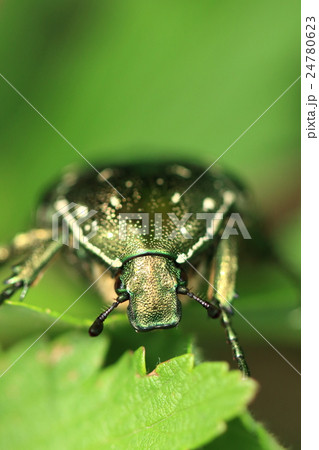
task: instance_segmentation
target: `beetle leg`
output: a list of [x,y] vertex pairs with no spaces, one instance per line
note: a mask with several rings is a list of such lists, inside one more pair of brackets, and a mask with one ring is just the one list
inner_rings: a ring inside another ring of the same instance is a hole
[[238,367],[242,373],[245,378],[250,376],[250,372],[244,356],[244,354],[239,344],[237,336],[233,329],[231,325],[230,317],[228,312],[222,309],[221,314],[221,321],[226,330],[227,340],[230,344],[233,352],[233,356],[237,363]]
[[16,235],[12,242],[8,245],[0,246],[0,265],[4,264],[11,259],[15,257],[20,256],[28,252],[33,250],[36,245],[44,240],[51,239],[52,234],[51,230],[47,229],[33,229],[25,233],[20,233]]
[[249,376],[249,370],[242,350],[238,342],[237,336],[232,327],[230,318],[233,313],[231,306],[232,300],[236,297],[235,288],[236,274],[238,265],[237,260],[237,248],[236,237],[231,235],[228,239],[221,239],[217,247],[210,276],[210,284],[208,292],[208,297],[213,302],[219,305],[221,312],[221,321],[226,330],[227,340],[230,344],[233,352],[233,356],[237,363],[239,368],[245,377]]
[[[33,249],[29,256],[21,263],[13,266],[13,275],[3,282],[9,286],[0,293],[0,305],[7,299],[11,297],[17,290],[22,288],[22,291],[20,299],[23,299],[26,294],[28,289],[35,281],[45,267],[53,257],[62,247],[62,243],[54,241],[46,236],[46,237],[41,240],[38,235],[37,239],[33,243]],[[17,243],[13,244],[10,256],[16,256],[30,249],[32,245],[21,242],[21,246],[17,245]]]

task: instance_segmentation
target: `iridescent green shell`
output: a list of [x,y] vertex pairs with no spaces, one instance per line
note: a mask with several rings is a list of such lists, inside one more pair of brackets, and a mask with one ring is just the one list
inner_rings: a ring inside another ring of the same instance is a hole
[[[183,263],[210,245],[209,239],[206,234],[206,221],[197,219],[196,213],[228,213],[240,195],[240,191],[231,179],[219,172],[207,172],[188,190],[193,181],[203,174],[203,169],[194,165],[186,164],[135,164],[128,167],[98,167],[102,177],[92,170],[81,174],[67,174],[62,182],[47,195],[40,210],[39,221],[41,226],[51,226],[52,214],[71,202],[84,207],[87,211],[92,210],[98,211],[93,217],[81,225],[80,233],[87,235],[94,224],[98,232],[84,246],[88,251],[113,267],[121,267],[123,262],[132,256],[154,252],[169,255],[179,263]],[[150,232],[145,235],[132,235],[132,229],[141,227],[141,222],[137,220],[127,221],[127,239],[119,239],[119,213],[149,213]],[[192,239],[187,238],[179,231],[173,239],[168,238],[177,228],[166,213],[174,213],[180,219],[185,214],[192,214],[185,224],[186,231],[191,235]],[[162,213],[162,235],[160,239],[156,237],[154,213]],[[215,221],[215,233],[224,221]],[[109,181],[117,190],[111,187],[105,180]]]
[[[106,267],[114,271],[121,268],[120,277],[125,292],[129,299],[128,313],[130,321],[134,328],[139,331],[176,326],[181,319],[181,306],[176,292],[181,284],[181,273],[179,265],[192,258],[212,245],[212,239],[207,232],[207,221],[198,218],[198,214],[206,213],[220,213],[220,219],[214,221],[214,233],[217,234],[224,222],[224,218],[231,210],[240,195],[240,191],[231,179],[216,171],[203,174],[203,169],[189,164],[137,164],[127,167],[98,167],[100,174],[90,171],[82,174],[68,173],[64,178],[46,197],[39,210],[39,226],[51,227],[52,216],[72,204],[82,208],[84,215],[93,210],[94,214],[91,218],[78,225],[71,209],[62,215],[65,222],[73,233],[78,234],[82,249],[86,251],[87,256],[96,258]],[[149,228],[144,235],[141,231],[141,221],[131,218],[126,221],[127,214],[148,214]],[[179,221],[186,216],[185,224],[177,228],[172,217]],[[88,241],[82,238],[94,229],[94,234]],[[126,235],[120,234],[124,223],[126,227]],[[158,220],[159,215],[161,219],[160,227]],[[198,178],[196,184],[190,186]]]

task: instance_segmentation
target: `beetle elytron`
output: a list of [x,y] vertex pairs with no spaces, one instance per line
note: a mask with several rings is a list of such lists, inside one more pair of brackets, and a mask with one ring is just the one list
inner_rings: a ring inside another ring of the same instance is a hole
[[[212,318],[220,317],[239,367],[245,376],[249,375],[248,367],[230,322],[231,309],[230,304],[235,295],[235,281],[237,265],[236,237],[231,235],[228,239],[221,239],[221,233],[231,213],[243,197],[241,189],[232,179],[217,171],[205,173],[191,189],[187,190],[191,183],[204,172],[201,168],[188,164],[138,164],[127,167],[101,167],[98,175],[94,171],[66,173],[60,182],[44,197],[37,214],[37,228],[16,236],[11,244],[0,248],[0,265],[13,257],[24,257],[23,262],[14,266],[12,276],[4,282],[9,286],[0,294],[0,304],[14,294],[18,289],[22,289],[22,298],[55,255],[62,250],[77,261],[88,277],[97,284],[98,289],[108,302],[114,297],[114,290],[118,298],[95,321],[88,332],[93,337],[101,333],[104,321],[113,309],[121,303],[128,302],[128,317],[133,327],[138,331],[175,327],[181,319],[181,304],[177,294],[188,296],[200,303]],[[57,239],[52,239],[52,220],[57,214],[62,216],[62,227],[66,227],[71,238],[76,226],[80,236],[78,248],[65,245],[63,234]],[[119,215],[148,213],[150,218],[148,233],[142,233],[140,220],[126,220],[126,239],[119,239]],[[209,283],[206,299],[200,298],[189,290],[186,272],[193,274],[192,287],[197,283],[194,268],[198,269]],[[208,238],[205,220],[197,220],[196,213],[223,213],[223,218],[215,222],[214,239]],[[69,204],[80,206],[85,212],[94,211],[94,215],[81,222],[76,221]],[[178,231],[170,216],[173,212],[179,218],[187,214],[188,219]],[[157,233],[155,215],[161,213],[161,238]],[[84,239],[94,227],[96,233],[89,239]]]

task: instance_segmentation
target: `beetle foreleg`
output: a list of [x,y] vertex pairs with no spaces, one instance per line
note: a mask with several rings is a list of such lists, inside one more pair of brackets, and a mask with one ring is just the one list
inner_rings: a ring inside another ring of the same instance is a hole
[[28,252],[28,251],[32,251],[35,246],[40,243],[51,238],[52,234],[51,230],[45,229],[33,229],[25,233],[20,233],[17,235],[15,237],[9,245],[0,246],[0,265],[4,264],[11,259],[22,255]]
[[[41,272],[57,252],[61,249],[62,245],[61,242],[57,242],[50,239],[37,240],[39,241],[34,246],[31,254],[20,264],[15,265],[13,268],[13,275],[3,282],[9,286],[6,289],[0,293],[0,305],[7,299],[11,297],[18,289],[23,288],[22,293],[20,298],[23,299],[26,294],[28,289],[34,282]],[[15,255],[19,254],[16,246],[13,251]]]
[[221,311],[221,321],[226,330],[227,340],[231,346],[233,352],[233,356],[237,363],[239,368],[245,377],[250,377],[250,372],[248,367],[242,350],[238,342],[237,336],[232,327],[230,322],[229,313],[222,308]]
[[219,306],[221,313],[221,321],[226,331],[227,339],[231,346],[234,358],[237,362],[239,368],[245,377],[249,376],[249,370],[242,350],[240,346],[236,335],[231,325],[230,317],[233,313],[231,306],[231,302],[237,295],[235,292],[235,285],[237,269],[237,252],[236,237],[232,235],[227,239],[220,239],[218,244],[211,271],[210,278],[210,286],[208,292],[208,297]]

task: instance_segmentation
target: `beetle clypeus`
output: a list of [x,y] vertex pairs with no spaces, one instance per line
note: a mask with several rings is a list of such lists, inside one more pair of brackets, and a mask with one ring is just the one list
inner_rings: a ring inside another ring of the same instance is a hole
[[[237,268],[236,237],[231,234],[228,239],[221,239],[221,233],[230,215],[243,199],[242,190],[233,179],[218,171],[210,171],[200,178],[192,188],[187,190],[191,182],[204,172],[201,168],[188,164],[138,164],[127,167],[113,167],[101,168],[99,175],[92,171],[67,173],[57,185],[47,193],[39,207],[37,217],[37,228],[16,236],[11,244],[0,248],[0,264],[14,257],[24,257],[23,262],[13,266],[13,275],[4,282],[9,286],[0,294],[0,304],[14,294],[18,289],[22,289],[22,298],[53,257],[62,250],[69,255],[75,255],[80,267],[93,282],[106,268],[110,269],[97,281],[97,287],[108,303],[113,299],[115,290],[117,298],[94,322],[88,331],[92,337],[102,333],[104,319],[121,303],[128,302],[128,317],[133,327],[138,331],[175,327],[181,319],[181,305],[178,295],[186,295],[201,304],[212,318],[220,317],[240,370],[248,377],[249,372],[244,356],[230,322],[232,311],[230,304],[235,296],[235,280]],[[198,267],[210,284],[205,300],[188,289],[187,273],[194,273],[190,266]],[[71,238],[75,231],[79,234],[79,246],[65,246],[65,234],[53,240],[52,217],[62,216],[62,227],[66,227]],[[207,236],[207,221],[198,219],[198,213],[209,213],[216,214],[214,237]],[[87,219],[77,222],[68,205],[78,205],[84,212],[95,211]],[[149,228],[147,233],[141,232],[141,221],[132,219],[132,214],[149,214]],[[176,218],[187,217],[180,229],[176,230],[176,223],[171,218],[173,213]],[[124,239],[119,237],[121,218],[125,220],[126,234]],[[96,233],[89,239],[84,238],[94,226]],[[159,235],[157,228],[159,212],[161,229]],[[114,290],[108,284],[113,279]]]

